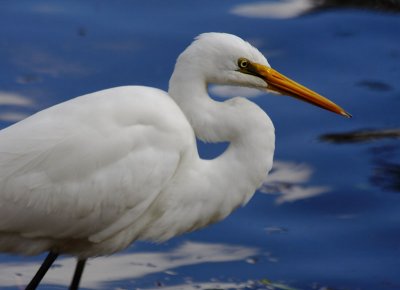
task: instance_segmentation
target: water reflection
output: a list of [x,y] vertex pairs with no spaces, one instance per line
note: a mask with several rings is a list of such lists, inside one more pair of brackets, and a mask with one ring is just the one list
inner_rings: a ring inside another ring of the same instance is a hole
[[8,92],[0,91],[0,106],[8,105],[19,106],[30,106],[33,104],[32,100],[20,94],[12,92]]
[[[213,290],[234,289],[252,289],[254,288],[249,288],[253,285],[252,281],[248,282],[249,283],[219,282],[213,282],[195,283],[188,281],[187,283],[168,287],[163,286],[162,289],[165,290],[195,290],[204,289]],[[159,290],[160,288],[161,287],[157,285],[157,287],[151,288],[146,288],[146,290]]]
[[31,84],[40,82],[42,79],[38,76],[34,74],[25,74],[18,76],[16,80],[16,83],[21,84]]
[[[167,252],[135,253],[130,253],[97,258],[89,261],[85,273],[82,283],[82,287],[94,289],[105,287],[105,284],[113,281],[139,278],[149,274],[165,272],[175,268],[203,263],[236,261],[243,260],[260,253],[258,249],[242,246],[235,246],[224,244],[212,244],[192,242],[186,242],[177,248]],[[20,285],[25,285],[30,279],[37,269],[38,264],[34,263],[0,263],[0,287]],[[57,260],[56,266],[52,267],[47,275],[45,276],[43,284],[60,285],[69,285],[71,276],[65,273],[72,273],[75,266],[75,259],[71,258]],[[193,289],[191,288],[180,288],[183,289]]]
[[[189,282],[184,284],[176,285],[169,287],[162,287],[163,290],[197,290],[201,289],[208,290],[217,290],[248,289],[255,289],[260,290],[264,289],[271,290],[299,290],[282,283],[273,282],[267,279],[263,279],[260,281],[256,281],[250,280],[245,283],[225,282],[213,282],[195,283]],[[147,288],[147,290],[153,290],[160,289],[160,286],[154,288]],[[328,288],[314,288],[320,290],[324,289],[328,290]]]
[[258,2],[243,4],[241,4],[233,8],[230,12],[236,15],[245,17],[262,18],[282,18],[282,19],[295,17],[300,15],[311,9],[313,6],[310,0],[286,0],[285,1],[275,2]]
[[[33,107],[34,105],[33,101],[27,97],[15,92],[10,92],[0,91],[0,106],[7,106],[25,108]],[[19,121],[29,116],[31,114],[13,110],[8,109],[0,111],[0,121],[10,122],[14,122]]]
[[367,9],[385,11],[400,12],[400,1],[396,0],[366,0],[362,1],[354,0],[350,1],[342,0],[283,0],[278,2],[274,1],[255,2],[253,3],[241,4],[233,8],[230,12],[238,16],[258,18],[278,18],[283,19],[297,17],[309,13],[317,12],[330,9],[347,8],[352,8]]
[[347,143],[352,143],[365,142],[377,140],[382,139],[393,139],[400,138],[400,129],[380,129],[378,130],[364,129],[341,133],[335,133],[327,134],[320,136],[320,140],[327,142],[340,144]]
[[390,85],[384,82],[375,80],[364,80],[357,82],[357,84],[358,86],[367,88],[369,91],[384,92],[392,91],[393,89],[394,88]]
[[398,146],[384,146],[380,147],[375,147],[369,150],[373,155],[373,170],[370,178],[370,182],[375,186],[379,187],[385,191],[396,192],[400,192],[400,156]]
[[310,165],[289,162],[275,161],[272,169],[269,175],[268,175],[259,191],[269,194],[278,194],[276,201],[277,204],[281,204],[287,202],[291,202],[303,199],[305,199],[317,196],[330,190],[330,188],[326,186],[313,186],[301,185],[304,183],[308,182],[312,176],[313,170]]
[[315,6],[315,10],[327,9],[346,8],[357,8],[377,10],[384,11],[395,11],[400,12],[400,1],[396,0],[310,0]]
[[[385,191],[400,192],[400,156],[398,146],[384,144],[386,145],[372,147],[368,151],[372,156],[372,163],[373,167],[371,175],[369,179],[372,185],[379,187]],[[396,139],[400,138],[400,129],[390,129],[370,130],[367,129],[363,130],[358,130],[350,132],[327,134],[320,136],[320,140],[327,142],[338,144],[358,143],[375,141],[389,139]]]

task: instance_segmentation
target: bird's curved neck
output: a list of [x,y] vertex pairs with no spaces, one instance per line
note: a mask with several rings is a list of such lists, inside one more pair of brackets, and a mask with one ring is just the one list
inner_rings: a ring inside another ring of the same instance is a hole
[[195,75],[182,75],[175,72],[170,79],[169,93],[172,98],[176,101],[188,119],[196,135],[196,137],[204,141],[211,142],[217,142],[230,141],[227,135],[229,128],[223,128],[222,124],[218,121],[224,117],[220,115],[228,113],[223,109],[224,105],[211,99],[208,94],[206,81],[201,76]]
[[225,191],[231,203],[232,210],[242,203],[246,202],[260,185],[272,165],[272,160],[274,149],[274,128],[269,118],[257,105],[243,98],[236,98],[223,102],[217,102],[211,99],[208,94],[206,81],[201,75],[182,73],[178,69],[173,74],[170,81],[169,93],[180,107],[193,127],[196,137],[209,142],[218,142],[227,141],[231,144],[225,152],[214,160],[199,162],[198,170],[203,171],[199,175],[207,178],[207,189],[220,193]]

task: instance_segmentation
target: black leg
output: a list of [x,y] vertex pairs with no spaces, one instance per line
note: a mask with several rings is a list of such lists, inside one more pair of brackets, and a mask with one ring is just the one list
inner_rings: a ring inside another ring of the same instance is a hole
[[26,290],[32,290],[36,289],[48,270],[51,266],[58,256],[60,254],[50,251],[49,253],[43,262],[41,266],[35,275],[25,289]]
[[69,290],[77,290],[79,286],[80,280],[85,266],[86,260],[87,259],[82,259],[84,260],[78,260],[76,266],[74,274]]

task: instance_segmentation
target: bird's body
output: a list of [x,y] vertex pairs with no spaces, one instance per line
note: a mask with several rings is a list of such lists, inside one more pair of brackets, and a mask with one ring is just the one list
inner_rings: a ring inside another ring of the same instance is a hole
[[[140,87],[120,87],[83,96],[45,110],[0,132],[1,201],[0,222],[0,250],[34,254],[56,247],[62,252],[81,255],[109,254],[128,245],[127,236],[131,236],[130,242],[135,238],[134,229],[129,229],[126,219],[137,221],[143,213],[155,200],[171,179],[185,155],[190,155],[193,150],[193,133],[184,116],[174,102],[163,92],[155,89]],[[114,239],[111,243],[100,245],[103,240]],[[14,243],[3,239],[15,239]],[[121,229],[125,234],[120,238]]]
[[[271,69],[265,57],[256,49],[238,37],[229,34],[209,33],[201,36],[179,56],[167,93],[153,88],[137,86],[118,87],[82,96],[44,110],[0,132],[0,252],[35,254],[46,251],[76,255],[80,262],[73,284],[77,287],[86,257],[111,254],[127,247],[135,240],[163,241],[179,234],[197,229],[224,218],[236,208],[249,200],[261,183],[272,166],[275,139],[273,126],[268,116],[257,105],[243,98],[234,98],[221,103],[208,98],[207,83],[235,84],[267,89],[303,98],[317,105],[347,116],[343,110],[326,99],[288,79]],[[212,160],[200,159],[196,146],[196,137],[211,142],[227,141],[230,145],[224,153]],[[34,290],[42,276],[27,287]],[[49,262],[44,264],[50,265],[56,257],[54,253]]]
[[[44,110],[0,132],[0,199],[0,251],[35,254],[52,249],[82,257],[111,254],[124,248],[137,239],[164,240],[181,233],[201,227],[225,217],[235,208],[246,201],[259,185],[271,165],[274,140],[273,134],[260,134],[261,143],[249,147],[249,152],[236,152],[234,145],[222,156],[214,160],[201,160],[198,155],[193,129],[178,106],[164,91],[146,87],[133,86],[115,88],[83,96]],[[240,176],[255,173],[252,167],[258,166],[258,175],[252,185],[243,184],[239,191],[237,183],[227,183],[229,175],[240,174],[235,170],[235,164],[226,163],[233,159],[243,171]],[[249,104],[250,108],[257,111],[264,119],[265,127],[272,126],[261,109]],[[227,105],[234,108],[246,100],[230,100]],[[263,166],[258,165],[257,158],[264,159]],[[217,174],[209,169],[219,166]],[[253,141],[244,137],[244,143]]]

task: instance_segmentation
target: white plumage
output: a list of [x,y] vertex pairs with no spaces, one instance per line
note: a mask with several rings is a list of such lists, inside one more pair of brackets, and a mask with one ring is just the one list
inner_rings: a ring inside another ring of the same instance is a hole
[[[233,35],[218,33],[209,33],[202,35],[180,55],[171,78],[168,93],[150,87],[130,86],[108,89],[79,97],[44,110],[0,132],[0,251],[27,254],[36,254],[46,251],[76,255],[80,261],[92,256],[110,254],[123,249],[137,239],[161,241],[182,233],[194,230],[224,218],[236,208],[249,200],[271,167],[274,149],[274,128],[269,118],[257,105],[243,98],[236,98],[220,103],[208,98],[207,83],[232,84],[260,88],[296,96],[343,115],[349,115],[322,97],[287,79],[287,88],[274,79],[273,72],[264,56],[248,43]],[[210,142],[229,141],[230,145],[222,155],[213,160],[200,160],[194,136]],[[298,92],[291,88],[294,84],[304,91]]]
[[[97,244],[95,253],[84,253],[90,250],[91,239],[98,243],[113,237],[119,232],[130,226],[126,219],[131,223],[138,219],[160,193],[173,176],[183,155],[193,148],[193,133],[183,114],[166,93],[156,89],[141,87],[122,87],[83,96],[44,110],[0,132],[0,182],[1,190],[0,231],[0,250],[33,254],[45,251],[54,246],[61,251],[86,256],[111,253],[129,245],[134,237],[133,233],[130,241],[119,240],[103,247]],[[20,246],[21,242],[27,239],[30,243]],[[13,242],[4,242],[5,237],[8,240],[12,238]],[[75,245],[82,242],[82,247]],[[71,244],[70,239],[76,240]]]

